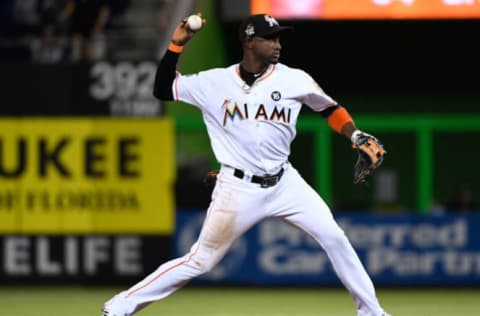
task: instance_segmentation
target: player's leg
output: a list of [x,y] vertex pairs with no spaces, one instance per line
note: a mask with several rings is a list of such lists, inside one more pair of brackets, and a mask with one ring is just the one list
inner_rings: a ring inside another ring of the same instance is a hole
[[329,258],[339,278],[352,295],[356,304],[358,316],[381,316],[383,311],[378,302],[373,284],[347,237],[344,232],[334,219],[329,208],[320,197],[303,179],[294,168],[288,168],[284,178],[279,184],[275,205],[276,211],[275,215],[282,217],[289,222],[303,230],[311,236],[322,246]]
[[131,315],[150,303],[166,297],[180,288],[194,278],[211,270],[222,258],[233,242],[237,238],[263,217],[258,208],[260,190],[250,183],[243,182],[229,173],[221,171],[218,176],[217,184],[212,195],[212,201],[209,208],[198,239],[185,256],[164,263],[146,278],[129,289],[118,294],[105,304],[105,309],[110,313],[107,315]]

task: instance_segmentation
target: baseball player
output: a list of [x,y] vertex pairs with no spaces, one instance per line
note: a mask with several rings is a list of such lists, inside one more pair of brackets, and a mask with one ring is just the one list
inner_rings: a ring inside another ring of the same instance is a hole
[[219,262],[236,239],[254,225],[266,217],[279,217],[301,229],[315,239],[327,254],[340,280],[353,296],[358,316],[388,316],[379,304],[372,282],[342,229],[338,226],[328,206],[316,192],[306,182],[288,160],[291,142],[295,139],[297,118],[303,103],[320,113],[334,130],[351,140],[354,144],[367,134],[357,129],[348,111],[325,93],[310,75],[299,69],[291,68],[279,62],[281,50],[279,35],[290,28],[281,25],[271,16],[262,14],[248,17],[240,26],[239,33],[244,55],[240,62],[225,68],[212,69],[186,76],[176,71],[177,61],[185,45],[196,33],[190,29],[184,19],[174,31],[170,46],[158,66],[153,95],[162,100],[184,101],[196,107],[202,112],[214,154],[221,165],[212,194],[212,198],[198,239],[185,256],[164,263],[144,279],[105,303],[102,316],[117,316],[132,315],[149,304],[167,297],[196,277],[209,271]]

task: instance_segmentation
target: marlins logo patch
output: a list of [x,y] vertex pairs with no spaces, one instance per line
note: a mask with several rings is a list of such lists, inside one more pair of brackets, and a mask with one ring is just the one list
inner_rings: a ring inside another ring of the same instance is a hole
[[273,91],[271,94],[271,96],[272,100],[277,101],[279,101],[281,99],[281,95],[279,91]]

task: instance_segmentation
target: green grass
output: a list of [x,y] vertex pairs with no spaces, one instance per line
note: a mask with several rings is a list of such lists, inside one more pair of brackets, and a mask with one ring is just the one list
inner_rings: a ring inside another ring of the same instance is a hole
[[[188,286],[160,302],[156,302],[136,315],[143,316],[323,316],[356,316],[352,300],[346,290],[340,288],[324,289],[286,288],[281,289],[229,288],[204,288]],[[0,314],[7,316],[99,316],[102,303],[121,289],[115,288],[73,287],[14,287],[1,286],[0,291]],[[468,316],[479,315],[480,299],[480,288],[478,289],[378,289],[377,293],[384,308],[394,316]]]

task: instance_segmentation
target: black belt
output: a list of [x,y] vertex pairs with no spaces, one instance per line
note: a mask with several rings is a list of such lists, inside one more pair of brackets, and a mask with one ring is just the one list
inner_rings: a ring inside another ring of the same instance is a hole
[[[283,167],[277,174],[273,175],[259,176],[254,175],[250,178],[252,183],[260,184],[262,188],[267,188],[276,185],[280,180],[284,172],[284,171]],[[238,178],[243,179],[245,175],[244,171],[239,169],[234,169],[234,176]]]

